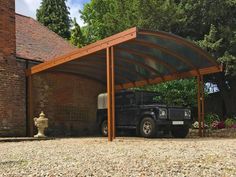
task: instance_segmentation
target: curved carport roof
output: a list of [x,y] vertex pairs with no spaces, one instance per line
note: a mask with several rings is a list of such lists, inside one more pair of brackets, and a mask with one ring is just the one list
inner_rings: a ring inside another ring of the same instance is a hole
[[28,74],[35,74],[45,70],[58,71],[72,73],[106,84],[106,49],[109,47],[113,47],[115,65],[115,77],[116,89],[121,89],[151,84],[188,77],[208,74],[222,71],[218,62],[206,52],[191,42],[173,34],[157,31],[148,31],[135,28],[130,29],[107,38],[74,51],[68,54],[51,60],[33,67],[29,70]]
[[[76,74],[88,79],[94,80],[107,85],[108,99],[108,138],[111,142],[115,137],[115,100],[114,96],[115,90],[147,85],[188,77],[198,76],[198,121],[201,126],[204,121],[204,106],[203,75],[209,74],[222,71],[222,68],[217,61],[206,52],[191,42],[178,36],[168,33],[156,31],[148,31],[135,28],[132,28],[127,30],[74,51],[66,55],[52,59],[44,63],[34,66],[27,71],[29,90],[28,117],[32,117],[31,84],[31,75],[47,70],[50,71],[57,71]],[[30,134],[32,135],[32,120],[29,119]],[[200,125],[199,131],[199,135],[202,136],[204,132]]]

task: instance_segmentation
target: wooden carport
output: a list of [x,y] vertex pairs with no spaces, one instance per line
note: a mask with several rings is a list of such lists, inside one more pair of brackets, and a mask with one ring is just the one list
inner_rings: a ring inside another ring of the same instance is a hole
[[[191,42],[178,36],[168,33],[156,31],[148,31],[135,28],[130,29],[76,50],[73,52],[68,54],[37,65],[31,68],[27,71],[29,96],[28,107],[28,118],[30,134],[32,137],[33,133],[32,109],[32,75],[42,72],[46,70],[73,73],[83,77],[100,82],[107,85],[108,101],[108,140],[111,141],[115,138],[115,91],[134,87],[143,86],[150,84],[155,84],[167,81],[190,77],[197,77],[198,83],[198,118],[199,124],[204,123],[204,97],[203,76],[212,73],[221,72],[222,68],[216,60],[203,50]],[[203,136],[204,132],[200,126],[198,135]]]

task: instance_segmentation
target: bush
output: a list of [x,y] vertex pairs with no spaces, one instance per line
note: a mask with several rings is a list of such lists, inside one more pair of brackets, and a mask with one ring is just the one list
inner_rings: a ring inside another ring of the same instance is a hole
[[216,114],[210,113],[206,115],[205,118],[205,122],[208,126],[212,127],[211,124],[212,126],[213,122],[217,123],[215,121],[219,122],[220,120],[219,116]]
[[236,120],[233,118],[228,118],[225,120],[225,124],[226,128],[231,128],[235,125],[236,127]]
[[225,125],[224,121],[220,121],[222,122],[219,122],[217,127],[218,129],[222,129],[225,128]]
[[220,121],[216,120],[212,122],[210,126],[212,129],[218,129],[218,126],[219,122]]

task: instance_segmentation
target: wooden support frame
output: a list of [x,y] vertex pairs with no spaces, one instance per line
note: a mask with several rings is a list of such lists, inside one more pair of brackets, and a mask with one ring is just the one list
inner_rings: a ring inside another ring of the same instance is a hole
[[198,92],[197,96],[198,102],[198,115],[199,131],[199,136],[201,137],[205,136],[204,118],[205,115],[204,110],[204,82],[203,75],[198,75],[197,78],[197,84]]
[[112,90],[112,138],[115,139],[115,67],[114,52],[114,48],[112,45],[111,50],[111,72],[112,76],[111,80],[112,88],[111,86]]
[[32,107],[33,109],[32,105],[33,107],[32,100],[32,75],[28,75],[27,79],[28,87],[28,96],[27,94],[28,98],[28,111],[27,115],[28,113],[27,117],[28,121],[26,122],[28,123],[27,128],[27,136],[32,137],[33,137],[33,112]]
[[106,49],[107,55],[106,53],[107,69],[107,105],[108,129],[108,141],[113,141],[113,140],[115,137],[115,78],[114,80],[115,76],[114,70],[115,72],[114,65],[114,49],[113,47],[109,47]]

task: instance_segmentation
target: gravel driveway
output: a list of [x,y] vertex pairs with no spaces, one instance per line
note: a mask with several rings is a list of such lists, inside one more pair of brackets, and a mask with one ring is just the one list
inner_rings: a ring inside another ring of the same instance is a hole
[[220,176],[225,177],[232,176],[236,176],[236,139],[151,139],[133,138],[118,138],[113,142],[108,143],[106,138],[83,138],[61,139],[43,141],[23,142],[18,142],[0,143],[0,176],[78,176],[116,176],[120,177],[129,176],[174,176],[194,176],[198,177],[203,176]]

